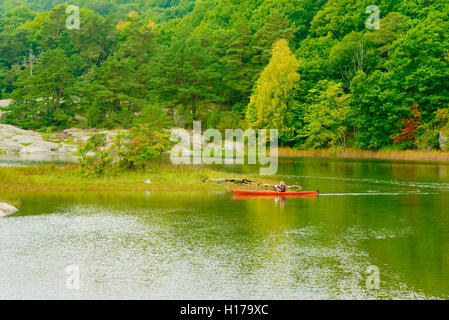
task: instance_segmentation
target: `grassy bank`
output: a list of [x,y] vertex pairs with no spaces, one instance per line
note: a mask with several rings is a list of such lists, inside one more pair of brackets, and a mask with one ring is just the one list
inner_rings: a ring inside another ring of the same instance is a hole
[[449,161],[449,152],[435,151],[396,150],[388,150],[374,151],[355,149],[329,149],[307,150],[301,150],[282,147],[284,148],[279,148],[279,157],[326,157],[356,159],[380,159],[391,160],[414,161]]
[[[78,165],[65,166],[49,165],[33,165],[35,166],[11,167],[0,167],[0,197],[2,192],[29,192],[38,191],[42,192],[53,191],[167,191],[183,192],[188,191],[217,191],[230,189],[229,185],[222,185],[211,182],[203,182],[204,179],[233,178],[245,178],[241,175],[223,172],[215,170],[209,167],[195,166],[155,166],[146,171],[129,171],[102,177],[86,177],[81,174]],[[255,178],[256,182],[271,183],[275,182],[265,179]],[[148,178],[151,182],[150,184],[144,183]]]

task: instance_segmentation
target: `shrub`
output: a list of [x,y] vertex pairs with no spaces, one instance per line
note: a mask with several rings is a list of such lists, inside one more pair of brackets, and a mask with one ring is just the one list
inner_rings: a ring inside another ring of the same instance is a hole
[[81,171],[84,175],[89,176],[99,176],[104,175],[108,171],[112,169],[113,157],[110,150],[106,150],[106,134],[96,134],[91,136],[85,144],[81,143],[79,148],[81,157],[80,161],[81,167]]
[[417,129],[416,145],[419,149],[426,150],[435,150],[440,148],[439,139],[440,132],[444,133],[444,132],[448,130],[449,120],[449,109],[438,109],[434,114],[434,119],[430,122],[422,125]]
[[171,147],[170,134],[162,131],[156,131],[149,124],[145,124],[131,130],[128,134],[118,136],[116,144],[117,146],[119,160],[118,164],[120,168],[124,168],[129,170],[136,169],[140,169],[144,170],[152,163],[156,162],[160,163],[168,159],[169,154],[168,152]]
[[120,170],[134,170],[138,169],[145,170],[150,164],[165,162],[168,158],[170,149],[172,144],[170,140],[170,135],[166,132],[155,130],[148,123],[132,129],[126,133],[117,135],[114,141],[108,144],[105,134],[95,134],[85,143],[80,145],[81,165],[82,173],[87,176],[101,176],[107,174],[113,174]]

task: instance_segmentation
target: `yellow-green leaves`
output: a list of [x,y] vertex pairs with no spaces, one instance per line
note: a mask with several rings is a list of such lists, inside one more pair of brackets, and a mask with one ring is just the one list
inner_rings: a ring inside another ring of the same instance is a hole
[[285,133],[284,130],[288,123],[288,115],[290,107],[293,102],[292,95],[300,78],[298,71],[299,63],[290,50],[287,40],[282,39],[273,44],[273,52],[271,60],[262,73],[256,84],[247,109],[246,118],[249,127],[259,129],[278,129],[280,137]]

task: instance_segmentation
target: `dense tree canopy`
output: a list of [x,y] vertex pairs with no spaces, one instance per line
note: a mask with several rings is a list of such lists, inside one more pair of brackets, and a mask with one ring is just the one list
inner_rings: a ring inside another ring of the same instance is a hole
[[[352,146],[367,149],[394,148],[437,148],[438,130],[447,130],[449,110],[449,5],[446,0],[381,0],[376,2],[380,13],[379,29],[369,29],[364,25],[369,16],[365,9],[373,2],[366,0],[36,0],[3,0],[0,4],[0,97],[14,99],[4,117],[6,122],[29,129],[55,130],[73,126],[108,127],[135,127],[156,119],[167,118],[164,124],[191,127],[194,119],[204,120],[208,127],[226,128],[247,127],[264,128],[273,127],[280,130],[281,144],[301,148],[345,147]],[[80,29],[67,29],[67,4],[80,6]]]
[[280,39],[273,46],[273,51],[271,60],[260,76],[255,85],[254,92],[247,109],[246,118],[250,127],[257,129],[263,129],[278,128],[280,132],[279,136],[282,142],[286,142],[294,140],[296,136],[294,120],[292,116],[292,109],[295,108],[295,102],[293,98],[293,93],[300,79],[299,75],[297,72],[299,65],[297,60],[292,54],[290,50],[286,39]]

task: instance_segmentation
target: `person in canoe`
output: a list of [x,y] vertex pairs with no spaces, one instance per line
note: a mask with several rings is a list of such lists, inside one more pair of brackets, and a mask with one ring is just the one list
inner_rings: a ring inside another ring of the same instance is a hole
[[279,186],[276,186],[276,190],[279,192],[286,192],[287,190],[285,183],[282,181],[281,181]]

